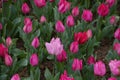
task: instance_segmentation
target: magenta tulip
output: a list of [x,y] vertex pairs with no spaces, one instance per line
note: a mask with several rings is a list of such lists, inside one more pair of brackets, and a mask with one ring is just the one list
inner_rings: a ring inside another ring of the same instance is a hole
[[19,74],[14,74],[11,79],[12,80],[20,80],[20,78]]
[[22,6],[22,11],[25,15],[26,14],[30,12],[30,9],[27,3],[23,3]]
[[64,50],[59,54],[57,56],[57,61],[62,62],[66,61],[67,57],[67,55],[65,50]]
[[45,16],[41,16],[40,21],[40,23],[45,23],[47,21]]
[[34,66],[38,65],[39,59],[37,54],[35,53],[31,55],[30,59],[30,63],[33,67]]
[[12,43],[12,41],[11,37],[7,37],[6,40],[6,44],[8,48]]
[[72,11],[72,15],[75,17],[79,15],[79,8],[77,6],[73,8]]
[[55,28],[57,32],[64,32],[65,30],[65,28],[63,24],[60,20],[58,20],[55,25]]
[[69,15],[66,20],[66,23],[68,27],[71,27],[75,25],[74,19],[72,15]]
[[5,61],[5,65],[7,66],[11,66],[13,62],[12,57],[10,55],[6,54],[5,55],[5,59],[4,57]]
[[41,8],[45,6],[46,6],[46,0],[34,0],[35,5],[39,8]]
[[35,37],[32,42],[31,44],[34,48],[38,48],[40,44],[38,37]]
[[119,40],[120,40],[120,28],[119,28],[115,31],[114,36],[115,38]]
[[77,53],[79,50],[79,45],[77,41],[75,41],[71,43],[70,47],[70,51],[73,53]]

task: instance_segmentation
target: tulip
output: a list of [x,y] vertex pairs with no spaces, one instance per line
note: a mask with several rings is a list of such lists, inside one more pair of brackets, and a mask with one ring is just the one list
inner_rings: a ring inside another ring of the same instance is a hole
[[0,57],[4,57],[6,56],[4,55],[8,53],[8,48],[7,48],[2,44],[0,44]]
[[118,55],[120,55],[120,43],[118,43],[116,42],[113,47],[114,50],[117,51]]
[[79,49],[79,45],[77,41],[75,41],[71,43],[70,47],[70,51],[73,53],[77,53]]
[[14,74],[11,79],[12,80],[20,80],[20,78],[19,74]]
[[54,2],[56,0],[49,0],[50,2]]
[[64,32],[65,30],[65,28],[63,24],[60,20],[58,20],[55,25],[55,28],[57,32]]
[[22,11],[25,15],[26,14],[30,12],[30,9],[27,3],[23,3],[22,6]]
[[32,42],[31,44],[34,48],[38,48],[40,44],[39,41],[38,37],[35,37]]
[[47,21],[45,16],[41,16],[40,21],[40,23],[45,23]]
[[69,15],[67,18],[66,23],[68,27],[70,27],[74,26],[75,22],[74,23],[74,19],[72,15]]
[[117,80],[117,78],[113,77],[111,77],[107,80]]
[[32,32],[32,22],[29,23],[24,25],[23,30],[26,34],[30,34],[28,33]]
[[108,6],[110,8],[115,4],[116,0],[106,0],[106,2],[105,2]]
[[46,0],[34,0],[35,5],[39,8],[41,8],[45,6],[46,4]]
[[45,44],[47,50],[49,54],[56,55],[56,56],[61,53],[63,49],[63,45],[61,43],[60,38],[55,38],[57,39],[53,38],[52,39],[49,44],[47,41]]
[[74,41],[78,41],[79,44],[84,44],[88,39],[87,33],[85,32],[77,32],[79,33],[75,33],[74,36]]
[[72,66],[72,70],[74,71],[78,70],[82,70],[83,65],[82,64],[82,60],[76,59],[76,57],[73,61]]
[[64,50],[59,54],[57,56],[57,61],[62,62],[66,61],[67,57],[67,55],[65,50]]
[[28,24],[32,23],[31,19],[27,17],[25,18],[24,19],[24,24]]
[[13,62],[12,57],[10,55],[6,54],[5,55],[5,59],[4,57],[5,61],[5,65],[7,66],[11,66]]
[[97,11],[98,14],[103,17],[108,15],[109,11],[109,8],[106,6],[108,5],[106,5],[103,3],[99,5]]
[[74,7],[72,10],[72,15],[75,17],[79,15],[79,8],[78,7]]
[[118,76],[116,75],[120,75],[120,60],[111,60],[109,63],[110,71],[113,73],[111,74]]
[[116,17],[115,16],[111,16],[110,20],[110,24],[112,24],[112,25],[116,23]]
[[91,65],[89,64],[94,64],[95,62],[95,58],[92,56],[90,56],[87,61],[88,64]]
[[90,10],[83,10],[82,17],[83,20],[87,22],[93,21],[92,20],[93,15],[92,12]]
[[104,76],[106,72],[106,68],[104,63],[101,61],[99,61],[95,63],[94,66],[94,74],[100,76]]
[[91,38],[92,36],[92,30],[90,28],[89,31],[88,29],[86,33],[88,38]]
[[2,23],[0,23],[0,30],[2,30]]
[[115,38],[119,40],[120,40],[120,28],[119,28],[115,31],[114,36]]
[[12,40],[11,37],[7,37],[6,42],[7,47],[8,47],[12,44]]
[[39,59],[38,60],[38,55],[35,53],[31,55],[30,59],[30,63],[33,67],[34,66],[38,65]]

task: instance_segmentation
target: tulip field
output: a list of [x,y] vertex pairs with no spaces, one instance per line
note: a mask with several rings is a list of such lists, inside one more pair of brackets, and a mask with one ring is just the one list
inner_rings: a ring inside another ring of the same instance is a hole
[[120,80],[120,0],[1,0],[0,3],[0,80]]

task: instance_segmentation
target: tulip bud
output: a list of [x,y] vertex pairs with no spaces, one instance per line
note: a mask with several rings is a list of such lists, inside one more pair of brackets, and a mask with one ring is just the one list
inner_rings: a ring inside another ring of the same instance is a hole
[[4,57],[6,56],[4,55],[8,53],[8,48],[7,48],[2,44],[0,44],[0,57]]
[[23,30],[26,34],[30,34],[28,33],[32,32],[32,22],[29,23],[24,25]]
[[40,21],[40,23],[45,23],[47,21],[45,16],[41,16]]
[[100,76],[104,76],[106,72],[106,68],[104,63],[101,61],[99,61],[95,63],[94,66],[94,74]]
[[119,40],[120,40],[120,28],[119,28],[115,31],[114,36],[115,38]]
[[39,59],[38,60],[38,55],[35,53],[31,55],[30,59],[30,63],[33,67],[34,66],[38,65]]
[[111,16],[110,20],[110,24],[114,25],[116,22],[116,17],[115,16]]
[[75,22],[74,23],[74,19],[72,15],[69,15],[67,18],[66,23],[68,27],[70,27],[74,26]]
[[117,80],[117,78],[113,77],[111,77],[107,80]]
[[55,28],[57,32],[64,32],[65,30],[65,28],[63,24],[60,20],[58,20],[55,25]]
[[7,47],[9,47],[12,43],[12,39],[9,37],[7,37],[6,42]]
[[105,2],[108,6],[110,8],[115,4],[116,0],[106,0],[106,2]]
[[70,47],[70,51],[73,53],[77,53],[79,49],[79,45],[77,41],[75,41],[71,43]]
[[113,49],[117,52],[118,55],[120,55],[120,43],[116,43],[118,42],[114,43]]
[[35,5],[39,8],[41,8],[45,6],[46,4],[46,0],[34,0]]
[[27,17],[25,18],[24,19],[24,24],[27,24],[32,23],[31,19]]
[[2,30],[2,23],[0,23],[0,30]]
[[89,39],[90,38],[92,37],[92,30],[90,28],[86,33]]
[[60,62],[66,61],[67,57],[66,51],[64,50],[59,54],[57,56],[57,60]]
[[14,74],[11,79],[12,80],[20,80],[20,78],[19,74]]
[[11,66],[13,61],[11,56],[7,54],[5,54],[5,59],[4,57],[6,66]]
[[22,6],[22,11],[25,15],[26,14],[30,12],[30,9],[27,3],[23,3]]
[[78,7],[74,7],[72,10],[72,15],[75,17],[79,15],[79,8]]
[[72,70],[74,71],[78,70],[82,70],[82,60],[80,60],[75,58],[72,64]]
[[38,37],[35,37],[32,42],[31,44],[34,48],[38,48],[40,44],[39,41]]
[[92,56],[90,56],[87,61],[88,64],[91,65],[89,64],[94,64],[95,62],[95,58]]

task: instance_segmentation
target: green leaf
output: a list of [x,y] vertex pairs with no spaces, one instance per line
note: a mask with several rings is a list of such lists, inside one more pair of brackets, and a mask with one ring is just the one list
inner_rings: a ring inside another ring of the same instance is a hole
[[54,80],[59,80],[60,72],[59,72],[55,75]]
[[8,75],[7,74],[3,74],[1,75],[0,73],[0,80],[7,80]]
[[47,59],[52,60],[54,59],[54,55],[51,55],[47,56]]
[[52,80],[53,78],[52,74],[51,73],[47,67],[44,74],[44,75],[46,79],[47,80]]
[[38,66],[35,71],[35,77],[34,75],[35,80],[40,80],[40,70]]
[[60,19],[60,18],[57,7],[55,5],[55,8],[53,8],[54,12],[54,20],[56,21]]

